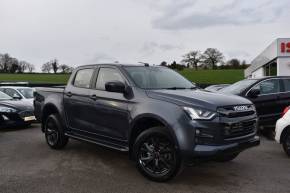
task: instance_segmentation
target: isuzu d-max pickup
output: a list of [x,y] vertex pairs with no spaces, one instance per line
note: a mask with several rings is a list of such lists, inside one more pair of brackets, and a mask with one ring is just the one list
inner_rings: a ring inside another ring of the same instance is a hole
[[109,64],[85,65],[77,68],[72,73],[66,88],[36,88],[34,104],[36,117],[42,124],[42,128],[48,145],[54,149],[61,149],[67,144],[69,139],[75,139],[94,143],[105,147],[128,152],[130,158],[135,161],[138,169],[146,177],[155,181],[166,181],[177,175],[185,165],[210,160],[224,162],[232,160],[244,150],[251,147],[259,145],[260,141],[256,135],[257,119],[255,107],[250,101],[242,97],[213,93],[198,89],[189,81],[178,73],[166,67],[143,65]]

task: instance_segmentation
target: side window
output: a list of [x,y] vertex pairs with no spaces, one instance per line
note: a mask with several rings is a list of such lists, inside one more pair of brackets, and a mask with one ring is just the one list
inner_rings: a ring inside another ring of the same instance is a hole
[[124,83],[125,82],[121,75],[120,74],[116,69],[110,68],[100,68],[97,79],[96,84],[96,89],[103,90],[105,90],[105,84],[108,82],[115,81],[119,81]]
[[73,85],[77,87],[85,88],[89,88],[90,86],[91,79],[93,75],[94,69],[81,69],[83,70],[79,70],[76,75],[74,80],[74,84]]
[[7,88],[5,90],[4,88],[4,93],[6,93],[8,95],[13,98],[14,97],[22,97],[18,94],[20,93],[16,93],[18,92],[13,89]]
[[283,80],[284,84],[284,88],[285,90],[283,91],[287,92],[290,91],[290,79],[285,79]]
[[253,88],[258,89],[260,89],[260,94],[274,94],[280,92],[279,80],[277,79],[270,79],[272,80],[267,80],[260,83]]

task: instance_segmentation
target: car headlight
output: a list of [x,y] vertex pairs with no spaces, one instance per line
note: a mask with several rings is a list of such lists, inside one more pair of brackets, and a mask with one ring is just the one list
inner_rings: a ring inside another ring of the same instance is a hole
[[183,108],[188,115],[194,120],[209,120],[213,118],[216,114],[217,113],[208,110],[197,108],[187,107],[183,107]]
[[15,109],[10,107],[0,106],[0,112],[5,113],[10,113],[18,111]]

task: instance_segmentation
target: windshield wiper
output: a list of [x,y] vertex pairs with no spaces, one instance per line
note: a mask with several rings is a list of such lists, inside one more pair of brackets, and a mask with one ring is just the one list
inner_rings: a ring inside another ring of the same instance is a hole
[[161,89],[173,90],[184,89],[188,89],[184,87],[170,87],[168,88],[163,88]]

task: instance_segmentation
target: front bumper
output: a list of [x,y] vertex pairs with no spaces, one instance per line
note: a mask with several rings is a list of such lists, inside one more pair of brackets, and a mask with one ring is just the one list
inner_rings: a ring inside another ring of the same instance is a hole
[[17,126],[28,125],[32,123],[36,120],[34,115],[32,111],[21,111],[23,112],[7,113],[0,113],[0,127],[13,126]]
[[197,145],[195,146],[193,156],[199,158],[212,158],[224,155],[242,152],[244,150],[252,147],[257,146],[260,144],[260,139],[258,136],[254,136],[256,137],[247,140],[229,144],[213,146],[211,145]]
[[279,143],[280,143],[281,135],[284,129],[289,125],[289,121],[288,121],[284,118],[283,117],[281,118],[276,122],[275,133],[275,140]]

